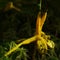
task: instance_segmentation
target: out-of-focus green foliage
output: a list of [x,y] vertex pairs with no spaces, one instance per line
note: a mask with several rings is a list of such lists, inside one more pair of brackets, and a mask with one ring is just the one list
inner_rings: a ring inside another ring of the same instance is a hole
[[[0,60],[14,60],[12,59],[16,60],[19,59],[19,60],[23,59],[24,60],[28,60],[26,59],[30,57],[27,55],[27,53],[28,52],[25,48],[21,47],[23,48],[19,48],[13,53],[8,57],[8,56],[5,57],[4,55],[8,50],[7,51],[8,48],[5,46],[4,48],[1,44],[0,49],[1,51],[0,56]],[[10,50],[17,45],[16,44],[14,41],[11,41],[7,46],[9,46],[9,49]]]
[[[18,48],[15,52],[12,53],[10,56],[4,57],[4,53],[6,53],[8,50],[7,49],[8,46],[10,46],[9,49],[13,48],[14,46],[16,46],[16,43],[14,41],[11,41],[6,47],[4,47],[2,45],[0,46],[0,50],[1,50],[0,57],[1,60],[13,60],[14,59],[14,60],[17,60],[17,59],[22,60],[23,59],[23,60],[28,60],[28,58],[30,59],[31,57],[29,57],[29,55],[27,55],[27,52],[31,52],[26,50],[24,47],[22,48]],[[53,60],[54,59],[54,60],[59,60],[59,56],[57,56],[58,54],[55,51],[54,49],[50,49],[46,52],[47,53],[42,55],[42,57],[40,56],[41,55],[36,52],[36,55],[35,55],[36,57],[35,57],[36,59],[41,59],[41,60]],[[58,43],[55,44],[58,45]],[[58,47],[56,47],[59,50]],[[37,55],[37,56],[36,55]]]

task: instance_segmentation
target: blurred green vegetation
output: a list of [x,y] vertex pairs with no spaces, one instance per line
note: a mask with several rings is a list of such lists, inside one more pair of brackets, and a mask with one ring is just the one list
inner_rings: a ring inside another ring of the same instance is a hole
[[[43,27],[43,31],[47,33],[45,34],[50,34],[51,36],[51,38],[55,43],[56,44],[55,49],[50,49],[46,54],[40,55],[37,51],[36,56],[36,60],[59,60],[60,58],[60,7],[59,9],[60,3],[59,4],[60,0],[42,0],[42,4],[41,8],[42,6],[41,11],[40,9],[40,5],[39,7],[40,3],[40,0],[0,0],[0,60],[29,60],[29,59],[31,60],[33,48],[34,44],[32,43],[27,46],[24,46],[20,48],[15,52],[10,55],[11,56],[5,57],[4,58],[4,54],[9,50],[11,50],[9,49],[14,47],[12,46],[14,46],[18,43],[26,38],[28,38],[34,35],[35,33],[35,28],[37,15],[39,11],[43,12],[42,13],[42,16],[44,12],[47,11],[48,13],[47,18]],[[14,6],[22,10],[20,11],[18,11],[14,9],[10,9],[6,11],[3,10],[5,9],[7,4],[12,1],[14,5]]]

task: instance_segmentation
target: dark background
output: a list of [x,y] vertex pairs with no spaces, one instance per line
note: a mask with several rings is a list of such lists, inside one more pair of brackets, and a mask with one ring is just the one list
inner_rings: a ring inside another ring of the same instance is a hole
[[0,0],[0,40],[14,40],[19,39],[25,37],[26,37],[26,38],[31,36],[34,35],[35,31],[35,26],[37,15],[39,11],[40,11],[43,15],[46,10],[48,13],[48,15],[46,21],[44,25],[43,30],[44,31],[49,34],[51,34],[57,37],[60,37],[59,35],[60,33],[60,8],[59,5],[60,7],[59,3],[60,5],[60,0],[42,0],[41,11],[40,8],[40,1],[38,0],[39,1],[35,0],[22,0],[24,1],[20,0],[12,0],[12,1],[15,7],[19,8],[20,9],[22,10],[19,12],[14,9],[10,9],[6,11],[3,10],[7,7],[6,6],[11,0],[10,1],[8,0]]

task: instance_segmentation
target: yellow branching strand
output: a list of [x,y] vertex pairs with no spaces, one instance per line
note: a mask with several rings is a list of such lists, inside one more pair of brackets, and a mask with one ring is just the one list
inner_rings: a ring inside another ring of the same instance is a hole
[[47,44],[50,48],[54,48],[55,47],[55,43],[53,41],[49,40],[48,39]]
[[45,21],[46,20],[47,12],[42,16],[42,19],[39,15],[41,14],[39,12],[36,23],[36,35],[21,42],[17,45],[15,46],[17,47],[15,47],[6,53],[4,56],[8,56],[9,55],[16,50],[21,46],[27,44],[31,44],[29,43],[33,42],[37,40],[36,44],[37,42],[37,46],[40,50],[41,48],[41,44],[42,46],[42,48],[47,50],[48,48],[48,46],[52,48],[54,48],[54,46],[55,46],[53,42],[49,40],[47,42],[46,38],[45,40],[43,36],[40,35],[44,35],[46,37],[44,32],[42,32],[42,28]]
[[23,44],[21,42],[20,44],[16,45],[17,46],[13,48],[4,55],[4,56],[8,56],[9,55],[17,49]]
[[30,44],[32,42],[36,41],[36,36],[34,36],[30,38],[25,40],[22,42],[20,42],[24,45],[25,44]]
[[41,39],[43,44],[45,45],[45,49],[47,50],[48,49],[47,46],[47,41],[42,37],[39,38]]
[[45,12],[45,14],[41,17],[39,12],[36,23],[36,36],[37,34],[40,38],[41,34],[42,28],[47,16],[47,12]]
[[[41,17],[39,12],[37,19],[36,26],[36,31],[37,39],[36,37],[37,41],[37,45],[38,49],[41,49],[41,44],[42,46],[42,48],[47,50],[48,49],[47,45],[47,41],[42,37],[41,36],[41,35],[42,31],[41,33],[43,25],[46,19],[47,13],[46,13]],[[45,34],[44,32],[43,34]]]
[[21,10],[13,5],[13,2],[9,2],[6,6],[4,10],[5,11],[7,11],[11,9],[15,9],[17,11],[21,11]]
[[36,36],[34,36],[30,38],[25,40],[17,45],[15,46],[17,47],[15,47],[6,53],[4,56],[8,56],[9,55],[21,46],[25,44],[28,44],[36,40]]
[[42,16],[41,21],[41,31],[42,29],[42,28],[46,19],[47,15],[47,12],[44,12],[46,13]]
[[36,36],[37,34],[40,38],[41,32],[41,21],[40,12],[37,17],[36,26]]

